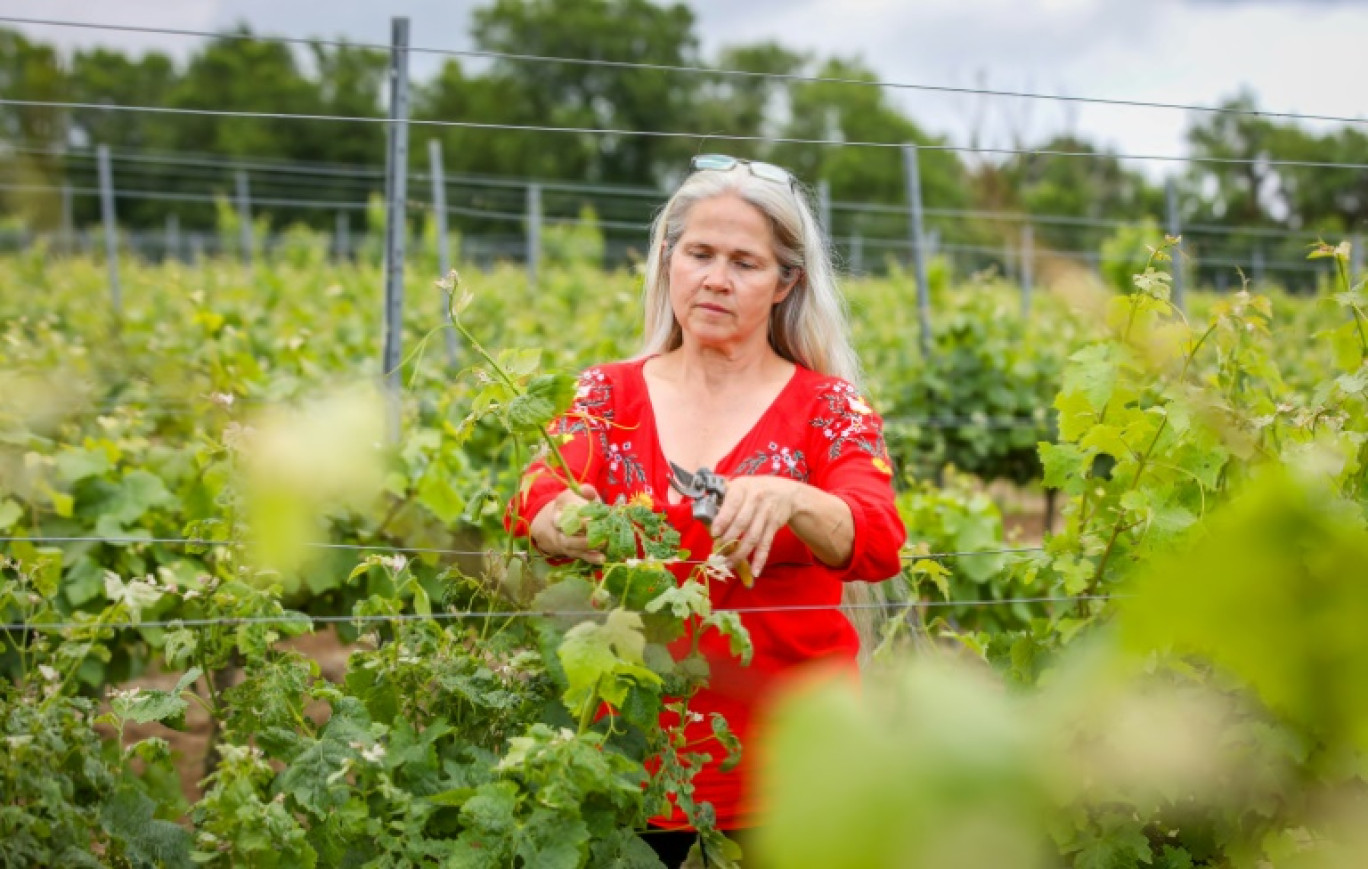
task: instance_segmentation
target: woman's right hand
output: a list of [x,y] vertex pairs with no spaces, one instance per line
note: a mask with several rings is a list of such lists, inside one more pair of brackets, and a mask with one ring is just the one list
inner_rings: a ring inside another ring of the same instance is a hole
[[579,559],[594,564],[603,564],[605,559],[602,553],[589,547],[586,534],[567,535],[560,528],[561,513],[568,507],[600,500],[598,493],[590,484],[580,484],[577,489],[569,487],[540,510],[530,525],[530,539],[534,546],[545,555]]

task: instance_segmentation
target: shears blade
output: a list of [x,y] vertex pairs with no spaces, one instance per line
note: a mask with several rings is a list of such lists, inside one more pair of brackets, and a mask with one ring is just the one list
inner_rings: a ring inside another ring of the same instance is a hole
[[671,486],[683,496],[692,499],[697,499],[706,494],[698,484],[693,473],[689,472],[670,460],[669,464],[672,472],[670,480]]

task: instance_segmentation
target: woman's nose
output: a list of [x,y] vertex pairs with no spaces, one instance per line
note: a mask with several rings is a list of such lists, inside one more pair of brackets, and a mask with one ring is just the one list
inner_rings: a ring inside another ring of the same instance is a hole
[[703,278],[703,285],[711,289],[724,290],[730,289],[730,270],[729,265],[725,259],[720,257],[715,257],[708,265]]

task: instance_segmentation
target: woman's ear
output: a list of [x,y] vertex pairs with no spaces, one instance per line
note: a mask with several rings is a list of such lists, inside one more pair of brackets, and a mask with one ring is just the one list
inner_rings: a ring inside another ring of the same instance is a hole
[[775,296],[774,302],[775,306],[785,300],[791,293],[803,276],[803,272],[801,268],[793,268],[788,273],[787,279],[781,276],[781,281]]

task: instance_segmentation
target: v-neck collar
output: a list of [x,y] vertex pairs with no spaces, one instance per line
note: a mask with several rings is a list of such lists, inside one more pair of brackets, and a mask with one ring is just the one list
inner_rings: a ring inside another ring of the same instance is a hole
[[[669,504],[670,459],[664,452],[654,405],[644,373],[645,364],[658,356],[652,356],[639,360],[633,369],[638,380],[645,409],[645,417],[649,422],[657,467],[654,482],[662,485],[656,490]],[[789,392],[794,389],[800,378],[802,366],[794,362],[794,367],[787,381],[748,430],[736,441],[711,470],[722,475],[736,460],[736,455],[768,421],[770,417],[783,402]]]

